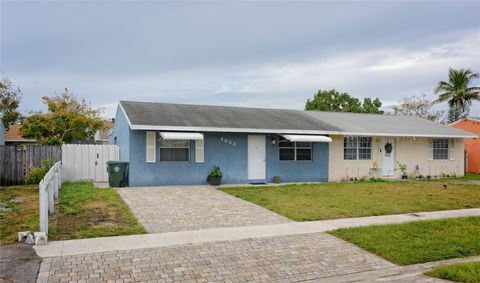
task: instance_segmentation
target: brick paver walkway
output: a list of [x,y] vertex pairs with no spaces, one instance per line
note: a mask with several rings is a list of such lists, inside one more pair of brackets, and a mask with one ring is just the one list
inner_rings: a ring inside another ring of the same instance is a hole
[[294,282],[393,267],[394,265],[349,243],[323,233],[294,235],[197,244],[192,244],[159,248],[118,251],[49,258],[45,258],[40,269],[39,282],[55,282],[85,280],[89,282],[98,282],[110,280],[114,282],[136,282],[140,281],[165,282],[211,282],[215,281],[246,282]]
[[156,233],[195,230],[210,228],[229,227],[285,223],[292,222],[286,218],[254,204],[226,194],[208,186],[182,186],[180,187],[165,187],[131,188],[118,189],[119,193],[126,202],[139,221],[149,233]]

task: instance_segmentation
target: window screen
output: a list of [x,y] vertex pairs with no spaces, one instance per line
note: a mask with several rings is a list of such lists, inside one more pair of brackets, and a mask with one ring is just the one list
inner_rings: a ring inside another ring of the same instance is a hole
[[449,158],[449,140],[447,139],[433,139],[432,141],[433,155],[433,159],[436,160],[445,160]]
[[303,161],[308,161],[312,160],[312,143],[308,142],[295,142],[283,141],[279,143],[279,160],[289,160],[294,161],[292,160]]
[[190,153],[190,140],[162,140],[160,144],[160,162],[188,162]]
[[350,136],[348,137],[344,137],[344,160],[371,160],[371,145],[372,147],[371,137],[360,137]]

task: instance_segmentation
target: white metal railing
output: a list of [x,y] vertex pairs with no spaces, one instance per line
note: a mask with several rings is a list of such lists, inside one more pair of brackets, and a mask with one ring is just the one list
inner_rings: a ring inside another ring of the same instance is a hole
[[49,212],[54,214],[55,210],[55,200],[58,199],[59,191],[62,184],[62,164],[60,160],[59,162],[55,163],[46,174],[39,184],[39,196],[40,218],[40,232],[44,232],[48,236],[48,220]]

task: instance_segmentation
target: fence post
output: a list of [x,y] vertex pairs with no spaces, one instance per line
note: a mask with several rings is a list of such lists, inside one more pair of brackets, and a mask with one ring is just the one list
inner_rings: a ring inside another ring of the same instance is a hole
[[59,187],[60,189],[63,183],[62,182],[63,174],[62,176],[63,172],[62,168],[64,166],[62,165],[64,164],[60,163],[58,171],[59,173]]
[[48,199],[48,205],[49,211],[50,213],[54,213],[54,192],[52,186],[52,182],[50,181],[48,185],[45,187],[47,187]]
[[55,172],[53,176],[53,187],[54,199],[58,199],[58,191],[59,193],[58,186],[58,172]]
[[47,208],[48,201],[46,193],[45,183],[42,180],[39,185],[39,196],[40,194],[39,200],[39,204],[40,214],[39,212],[40,220],[40,232],[45,232],[43,233],[48,234],[48,206]]

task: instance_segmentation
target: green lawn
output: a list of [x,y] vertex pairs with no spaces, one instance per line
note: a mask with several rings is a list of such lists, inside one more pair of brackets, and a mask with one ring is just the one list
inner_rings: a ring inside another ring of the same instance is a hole
[[[122,235],[139,234],[145,233],[144,228],[140,225],[116,190],[112,189],[102,189],[94,188],[90,182],[67,182],[62,187],[56,214],[50,215],[49,226],[49,239],[53,240],[98,237]],[[17,241],[17,231],[38,231],[39,225],[38,186],[23,186],[1,187],[0,192],[0,244],[10,244]]]
[[57,214],[50,218],[49,229],[49,238],[54,240],[67,239],[73,239],[122,235],[141,234],[145,233],[144,227],[140,225],[124,201],[114,189],[103,189],[95,188],[90,182],[67,182],[63,186],[60,192]]
[[0,245],[13,243],[18,240],[17,237],[17,232],[24,231],[38,231],[39,221],[38,186],[32,185],[28,185],[24,186],[18,186],[4,187],[0,188]]
[[413,212],[443,210],[480,207],[480,185],[457,184],[449,183],[445,190],[442,183],[435,182],[390,181],[388,182],[352,182],[307,184],[255,187],[243,187],[221,188],[221,190],[232,195],[257,204],[296,221],[305,221],[340,218],[404,213]]
[[468,173],[463,176],[451,178],[440,178],[433,181],[445,181],[450,182],[461,181],[465,181],[480,180],[480,174],[479,174]]
[[426,273],[426,275],[439,278],[457,282],[477,283],[480,282],[480,262],[471,262],[467,263],[462,263],[451,265],[438,267],[429,272]]
[[342,229],[329,232],[329,233],[355,244],[392,262],[404,265],[449,259],[480,255],[480,217],[467,217],[461,218],[413,222],[402,224],[383,225]]

